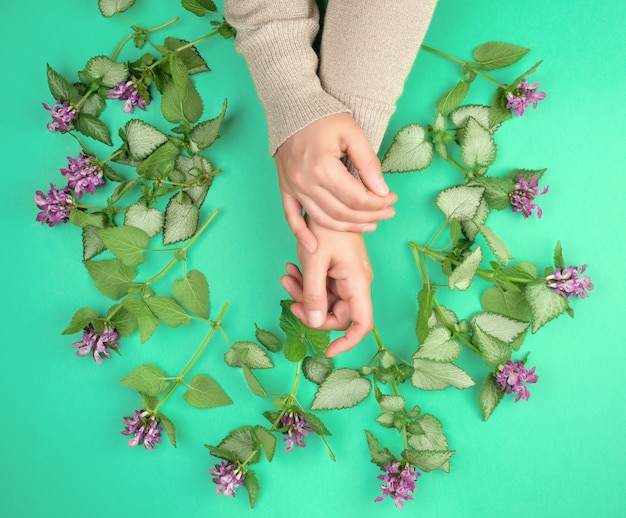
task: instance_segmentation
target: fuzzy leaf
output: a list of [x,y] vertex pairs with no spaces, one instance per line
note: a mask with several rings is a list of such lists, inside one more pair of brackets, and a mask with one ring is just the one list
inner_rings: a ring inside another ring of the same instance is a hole
[[174,281],[172,292],[176,300],[184,307],[188,310],[206,319],[209,317],[209,288],[207,280],[203,273],[198,270],[190,270],[184,278]]
[[436,201],[437,206],[441,209],[449,220],[456,219],[460,221],[469,220],[473,218],[477,211],[483,195],[484,189],[480,187],[460,186],[455,186],[442,191],[438,195]]
[[110,251],[127,266],[136,266],[144,262],[143,254],[146,249],[150,238],[143,230],[132,226],[123,226],[119,227],[111,227],[97,231],[96,234],[105,244]]
[[163,227],[164,215],[159,209],[154,208],[150,208],[140,202],[138,202],[128,207],[125,213],[124,220],[124,226],[135,227],[145,232],[149,237],[153,237],[159,233]]
[[281,347],[281,342],[279,338],[274,334],[268,331],[264,330],[260,328],[255,324],[255,336],[258,341],[271,352],[278,352]]
[[56,71],[49,65],[47,65],[47,76],[49,89],[55,100],[68,101],[75,103],[80,99],[80,95],[76,87],[69,81]]
[[527,322],[523,322],[511,319],[496,313],[482,312],[474,315],[471,320],[472,325],[490,335],[506,343],[510,343],[520,335],[526,332],[529,325]]
[[100,229],[104,228],[107,222],[105,214],[99,212],[97,213],[89,213],[75,207],[71,209],[69,220],[72,224],[82,228],[90,226]]
[[91,323],[99,318],[99,314],[95,309],[88,307],[84,307],[76,311],[72,318],[71,322],[67,327],[62,333],[64,335],[73,334],[81,331]]
[[451,333],[447,327],[441,326],[436,326],[431,329],[425,341],[420,345],[418,350],[413,355],[412,359],[426,359],[438,362],[443,362],[447,363],[452,362],[459,358],[461,351],[460,345],[452,338]]
[[334,368],[334,363],[332,359],[323,354],[319,354],[314,356],[308,356],[303,360],[302,367],[302,371],[305,377],[310,381],[319,385],[322,383]]
[[193,186],[185,188],[183,192],[188,195],[196,207],[201,208],[213,180],[213,176],[202,176],[212,171],[214,166],[205,158],[201,156],[195,155],[191,158],[179,155],[176,161],[175,169],[183,174],[182,182],[189,182],[195,179],[197,184]]
[[470,82],[463,81],[459,81],[447,92],[440,97],[436,102],[436,110],[444,116],[444,117],[450,114],[454,109],[458,107],[465,98],[470,88]]
[[190,42],[173,37],[167,37],[164,42],[165,47],[171,51],[176,53],[176,58],[184,67],[186,74],[192,75],[210,70],[205,61],[199,53],[195,46],[187,47],[182,50],[177,50],[185,46]]
[[[241,426],[228,434],[218,445],[218,449],[226,452],[232,456],[232,458],[242,463],[249,459],[248,464],[253,464],[259,461],[260,456],[257,449],[258,442],[251,426]],[[254,450],[257,450],[257,453],[253,455]]]
[[168,176],[174,168],[175,161],[180,152],[179,146],[168,140],[137,165],[136,170],[137,174],[148,180]]
[[131,283],[137,274],[137,271],[132,267],[125,265],[121,260],[116,258],[111,260],[85,261],[84,264],[97,289],[106,296],[115,300],[126,294]]
[[163,234],[163,244],[167,245],[188,239],[194,235],[196,231],[199,217],[199,210],[192,202],[191,198],[183,192],[173,196],[168,203],[165,213],[165,220]]
[[269,462],[272,462],[274,456],[276,444],[276,438],[270,430],[258,425],[254,427],[254,433],[256,437],[262,445],[267,458]]
[[166,296],[152,296],[144,299],[148,307],[158,319],[166,325],[172,327],[177,327],[181,325],[188,325],[190,321],[190,317],[176,302],[173,298]]
[[123,307],[120,308],[118,304],[109,309],[108,317],[112,325],[114,325],[117,331],[122,337],[129,336],[137,330],[138,324],[137,318]]
[[506,90],[503,88],[497,88],[493,96],[489,116],[489,125],[494,126],[512,118],[512,110],[505,107],[507,106],[508,100],[506,94]]
[[166,83],[163,89],[161,107],[164,118],[171,123],[177,123],[181,121],[186,121],[190,123],[194,123],[198,121],[202,114],[203,110],[203,105],[202,100],[195,86],[191,81],[187,81],[184,94],[179,93],[173,81]]
[[125,128],[126,140],[131,158],[137,161],[142,161],[168,140],[166,135],[153,126],[138,119],[131,119],[126,124]]
[[173,447],[176,447],[176,429],[174,423],[162,413],[157,413],[157,417],[160,419],[160,423],[167,435]]
[[448,464],[450,459],[455,452],[454,450],[417,450],[410,449],[402,451],[402,457],[422,471],[427,472],[442,468]]
[[419,434],[411,434],[408,441],[411,447],[417,450],[447,450],[448,446],[448,442],[446,437],[442,430],[442,424],[437,418],[429,414],[425,414],[416,421],[420,426],[423,433]]
[[77,119],[74,121],[76,130],[84,135],[111,146],[112,144],[110,132],[106,124],[96,117],[87,113],[80,113]]
[[145,302],[146,298],[140,299],[131,296],[127,296],[122,302],[123,306],[137,318],[138,325],[140,333],[140,340],[142,344],[149,340],[158,326],[160,321],[154,314]]
[[85,69],[79,72],[79,76],[82,82],[89,84],[93,83],[97,81],[104,86],[110,88],[114,87],[128,78],[128,66],[124,63],[117,63],[104,55],[92,57],[86,64]]
[[432,307],[435,294],[433,290],[425,286],[418,294],[417,298],[418,300],[418,311],[416,325],[416,335],[419,343],[423,343],[430,331],[429,330],[428,320],[432,314]]
[[450,119],[459,131],[465,128],[470,117],[472,118],[491,133],[494,133],[498,128],[500,124],[491,125],[489,120],[490,114],[490,107],[482,105],[473,104],[469,105],[460,106],[450,113]]
[[514,189],[514,182],[509,178],[490,177],[484,176],[482,177],[478,177],[471,181],[471,185],[477,185],[482,187],[485,189],[484,196],[490,208],[501,210],[511,207],[511,201],[510,194]]
[[460,389],[464,389],[473,386],[474,382],[468,374],[462,369],[451,363],[441,363],[426,359],[414,359],[414,372],[412,378],[412,383],[414,387],[424,390],[442,390],[452,386]]
[[156,366],[151,364],[142,364],[129,373],[125,378],[119,382],[123,385],[132,388],[144,394],[151,396],[157,396],[165,392],[170,386],[170,381],[166,380],[167,376],[163,370]]
[[477,166],[488,166],[492,164],[496,157],[496,146],[489,130],[484,127],[472,117],[468,117],[467,124],[464,129],[460,143],[461,149],[461,159],[465,165],[471,168]]
[[377,401],[382,412],[397,412],[403,409],[405,404],[405,400],[403,396],[399,395],[393,395],[381,394],[377,397]]
[[265,389],[261,383],[249,367],[244,363],[242,363],[241,366],[245,381],[252,393],[257,396],[262,398],[269,397],[269,393]]
[[111,17],[118,13],[123,12],[127,10],[135,4],[135,0],[98,0],[98,6],[100,11],[103,16],[107,17]]
[[241,367],[243,363],[252,369],[266,369],[274,366],[271,360],[263,348],[253,342],[247,341],[238,341],[233,344],[229,350],[225,353],[224,358],[227,364],[232,367]]
[[490,209],[486,201],[483,196],[480,201],[477,211],[472,219],[460,221],[461,227],[463,234],[470,242],[474,242],[475,238],[478,233],[478,226],[485,223],[489,214]]
[[541,278],[537,282],[529,284],[524,291],[524,296],[529,304],[532,317],[532,333],[535,333],[548,322],[558,317],[567,309],[568,305],[567,300],[559,295],[545,284],[545,279]]
[[286,335],[286,341],[284,345],[284,353],[289,361],[298,361],[306,356],[306,346],[310,343],[317,352],[324,353],[330,342],[330,335],[329,331],[313,329],[306,326],[291,312],[290,307],[293,301],[283,300],[281,303],[282,310],[280,318],[279,325]]
[[350,408],[356,405],[365,399],[371,390],[371,383],[368,379],[361,377],[357,371],[345,368],[332,372],[318,388],[310,409],[316,410]]
[[184,400],[192,406],[198,408],[211,408],[230,405],[232,401],[216,382],[209,376],[205,374],[199,374],[191,378],[188,389],[184,394]]
[[493,70],[505,67],[515,63],[528,53],[531,49],[511,44],[502,42],[488,42],[477,47],[473,53],[473,58],[477,65],[483,70]]
[[426,132],[419,124],[411,124],[401,128],[395,136],[393,142],[383,158],[382,165],[382,170],[384,173],[407,172],[418,170],[422,170],[429,166],[433,158],[433,148],[432,143],[426,141]]
[[493,230],[483,225],[478,225],[478,230],[484,238],[489,247],[495,256],[502,265],[507,265],[510,259],[515,258],[510,253],[505,243],[497,236]]
[[214,12],[218,9],[215,4],[212,0],[182,0],[182,6],[187,10],[198,16],[204,16],[208,12]]
[[449,277],[448,282],[449,289],[452,290],[456,288],[462,291],[468,289],[471,284],[475,274],[482,260],[482,249],[478,245],[472,253],[464,258],[462,262],[453,270]]
[[521,291],[508,291],[494,286],[487,289],[481,296],[481,305],[484,311],[498,313],[519,321],[530,322],[531,318],[530,308]]
[[488,367],[494,368],[510,359],[512,355],[512,349],[510,345],[484,332],[480,328],[476,327],[473,334],[473,342],[477,345],[481,352],[483,361]]
[[382,468],[384,464],[390,465],[396,460],[392,453],[386,448],[381,448],[379,447],[377,438],[369,431],[365,430],[368,446],[371,456],[371,462],[377,465]]
[[260,492],[260,485],[254,471],[248,469],[245,476],[244,481],[244,486],[248,494],[250,508],[253,509]]
[[227,100],[225,100],[223,104],[221,113],[217,117],[200,123],[195,126],[190,133],[190,139],[197,145],[198,149],[203,150],[211,146],[219,136],[221,126],[227,107]]
[[495,408],[502,399],[504,395],[504,391],[497,385],[496,380],[492,373],[489,373],[486,378],[481,387],[479,395],[479,402],[483,418],[486,421],[490,416]]

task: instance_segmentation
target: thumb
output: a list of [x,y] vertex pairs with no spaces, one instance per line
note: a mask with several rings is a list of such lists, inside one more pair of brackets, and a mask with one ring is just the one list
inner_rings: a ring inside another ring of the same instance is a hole
[[314,328],[322,326],[326,319],[328,312],[328,305],[326,285],[328,266],[325,261],[318,257],[313,256],[302,262],[302,269],[303,281],[302,285],[303,291],[302,301],[307,325]]
[[379,195],[383,196],[389,193],[389,189],[382,175],[381,164],[374,150],[359,126],[357,129],[349,134],[346,138],[346,147],[345,152],[352,162],[365,186],[370,190]]

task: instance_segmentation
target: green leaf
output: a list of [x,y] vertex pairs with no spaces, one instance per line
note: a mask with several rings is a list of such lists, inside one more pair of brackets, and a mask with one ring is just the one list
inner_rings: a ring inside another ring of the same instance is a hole
[[455,219],[460,221],[471,220],[476,213],[483,196],[484,189],[481,187],[459,186],[455,186],[442,191],[438,195],[436,201],[437,206],[443,211],[448,220]]
[[429,166],[433,158],[433,148],[432,143],[426,141],[426,131],[419,124],[411,124],[401,128],[395,136],[393,142],[383,158],[382,165],[382,170],[384,173],[407,172],[418,170],[422,170]]
[[436,110],[444,116],[448,116],[454,109],[458,107],[465,98],[470,88],[470,82],[463,81],[459,81],[447,92],[440,97],[436,102]]
[[[97,117],[103,112],[106,107],[106,103],[104,99],[99,95],[91,95],[85,99],[78,110],[83,113],[87,113]],[[104,174],[110,179],[109,177],[112,171],[113,171],[115,179],[114,181],[120,181],[120,178],[106,163],[105,164],[101,164]]]
[[132,190],[136,185],[143,180],[139,177],[135,177],[130,180],[124,182],[117,186],[110,197],[111,203],[115,203],[121,199],[124,195]]
[[545,168],[536,170],[532,169],[518,168],[511,171],[508,176],[514,183],[518,183],[520,177],[524,177],[527,182],[530,182],[535,175],[538,181],[542,178],[547,169]]
[[157,396],[165,392],[170,386],[170,381],[168,381],[165,372],[157,366],[150,364],[142,364],[129,373],[125,378],[120,381],[121,384],[128,387],[150,396]]
[[496,157],[496,144],[489,130],[484,128],[478,121],[472,117],[468,117],[467,123],[462,134],[462,140],[460,140],[461,154],[461,161],[470,168],[478,166],[482,166],[486,167],[492,164]]
[[479,245],[469,255],[465,257],[461,263],[453,270],[449,277],[448,282],[449,289],[452,290],[455,288],[462,291],[468,289],[482,260],[482,250]]
[[140,229],[150,237],[153,237],[159,233],[163,227],[164,215],[159,209],[146,207],[141,201],[129,206],[125,213],[124,220],[124,226],[135,227]]
[[567,309],[568,305],[567,300],[563,297],[559,295],[551,288],[546,285],[544,278],[540,278],[535,282],[528,285],[524,291],[524,296],[529,304],[532,317],[532,333],[535,333],[548,322],[558,317]]
[[538,69],[542,62],[542,60],[540,60],[540,61],[536,63],[529,69],[519,76],[509,84],[509,88],[513,89],[517,87],[523,79],[535,72]]
[[75,103],[80,99],[80,95],[76,87],[69,81],[56,71],[48,64],[47,67],[47,77],[49,89],[55,100],[68,101]]
[[503,398],[504,392],[497,384],[493,373],[489,373],[486,378],[481,387],[479,395],[479,403],[484,421],[486,421],[490,416],[495,408]]
[[518,321],[496,313],[482,312],[474,315],[471,319],[472,325],[480,329],[487,334],[501,340],[506,343],[510,343],[526,331],[529,325],[527,322]]
[[419,343],[423,343],[430,332],[428,322],[433,310],[432,311],[433,300],[435,295],[434,290],[430,289],[430,286],[425,286],[418,294],[417,298],[418,300],[418,311],[416,325],[416,335]]
[[281,347],[281,342],[279,338],[274,334],[268,331],[262,329],[258,327],[255,322],[255,336],[258,341],[271,352],[278,352]]
[[120,227],[111,227],[97,231],[96,234],[105,244],[110,251],[127,266],[136,266],[144,262],[143,254],[146,249],[150,238],[143,230],[132,226],[124,226]]
[[111,17],[118,13],[124,12],[134,5],[135,0],[98,0],[98,6],[100,11],[103,16],[107,17]]
[[489,367],[493,368],[511,359],[512,353],[512,347],[508,344],[486,333],[479,328],[475,328],[472,338],[472,341],[477,345],[481,352],[483,361]]
[[137,165],[136,170],[137,174],[148,180],[152,180],[158,178],[168,176],[174,168],[175,162],[180,152],[179,147],[169,140],[154,151],[147,158]]
[[398,412],[403,409],[405,404],[405,400],[403,396],[399,395],[393,395],[381,394],[377,397],[377,401],[382,412]]
[[262,398],[269,397],[269,393],[265,389],[261,383],[249,367],[244,363],[242,363],[241,366],[245,381],[252,393],[257,396]]
[[248,494],[250,507],[251,509],[254,508],[255,503],[259,495],[260,491],[260,485],[256,477],[255,473],[251,470],[247,470],[244,479],[244,486]]
[[414,387],[424,390],[442,390],[452,386],[459,389],[464,389],[473,386],[474,382],[468,374],[462,369],[451,363],[442,363],[426,359],[414,359],[414,372],[412,378],[412,383]]
[[274,365],[263,348],[253,342],[247,341],[238,341],[233,344],[228,352],[225,353],[224,358],[227,364],[232,367],[241,367],[243,363],[252,369],[261,369],[272,368]]
[[157,413],[157,416],[160,420],[160,422],[170,441],[173,446],[176,447],[176,429],[174,423],[162,413]]
[[190,317],[176,302],[173,298],[166,296],[156,296],[143,299],[149,308],[158,319],[166,325],[172,327],[177,327],[181,325],[188,325],[190,321]]
[[85,226],[82,230],[82,237],[83,259],[85,261],[89,261],[105,250],[106,247],[100,238],[97,237],[96,233],[99,228],[92,226]]
[[128,150],[132,159],[137,161],[141,161],[145,159],[169,139],[166,135],[153,126],[139,119],[132,119],[127,122],[125,127],[126,141],[128,146]]
[[213,378],[205,374],[199,374],[191,378],[188,389],[184,394],[183,397],[186,402],[192,406],[198,408],[211,408],[230,405],[232,401]]
[[493,134],[498,128],[499,124],[490,125],[490,107],[482,105],[473,104],[458,107],[450,113],[450,119],[460,132],[465,128],[470,117],[480,124],[484,128]]
[[[190,42],[173,37],[167,37],[164,42],[165,47],[171,51],[176,53],[176,59],[184,68],[185,74],[193,75],[197,73],[209,71],[209,68],[195,46],[187,46]],[[186,48],[179,50],[182,47]]]
[[455,452],[454,450],[415,450],[410,449],[402,451],[402,457],[422,471],[427,472],[442,468],[448,464],[450,459]]
[[137,274],[137,271],[133,268],[124,264],[120,259],[110,259],[112,260],[85,261],[84,264],[97,289],[106,296],[113,299],[118,299],[127,293],[130,284]]
[[258,425],[254,427],[254,433],[256,437],[262,445],[266,456],[269,462],[272,462],[274,456],[276,444],[276,438],[272,432],[264,427]]
[[233,459],[241,463],[248,461],[247,464],[250,465],[257,463],[260,457],[257,446],[259,443],[254,435],[252,427],[246,425],[235,429],[226,436],[218,445],[218,449],[226,452],[231,455]]
[[408,440],[410,446],[417,450],[447,450],[448,444],[445,434],[443,434],[441,422],[435,417],[429,414],[425,414],[416,421],[420,426],[422,434],[411,434]]
[[123,307],[119,308],[119,303],[109,310],[108,315],[113,315],[109,317],[110,322],[114,325],[116,330],[122,337],[129,336],[137,330],[138,324],[137,318]]
[[367,430],[365,430],[368,446],[371,456],[371,462],[377,465],[382,468],[384,464],[390,465],[396,460],[392,453],[386,448],[383,449],[379,447],[377,438],[373,434]]
[[308,424],[318,436],[332,435],[322,421],[314,414],[301,410],[297,411],[304,417]]
[[191,81],[187,81],[184,93],[179,93],[173,80],[164,85],[162,96],[161,108],[164,118],[171,123],[177,123],[181,121],[186,121],[190,123],[197,122],[201,116],[203,111],[203,105],[202,100],[195,86]]
[[332,359],[322,354],[318,354],[313,356],[308,356],[303,360],[302,367],[302,371],[305,377],[310,381],[319,385],[323,382],[334,368],[334,363]]
[[530,308],[521,291],[508,291],[494,286],[487,289],[481,296],[481,305],[484,311],[498,313],[519,321],[530,322],[531,318]]
[[158,326],[160,321],[154,314],[145,302],[146,298],[139,299],[128,295],[122,302],[123,306],[137,318],[140,334],[141,343],[144,343],[148,341]]
[[282,310],[279,322],[280,327],[285,333],[287,338],[284,347],[284,354],[289,361],[300,361],[306,354],[306,348],[309,343],[317,352],[324,352],[328,346],[330,339],[330,332],[322,330],[309,328],[305,325],[291,312],[290,307],[293,301],[282,300],[281,303]]
[[203,273],[198,270],[190,270],[184,278],[174,281],[172,291],[175,298],[180,304],[188,310],[206,319],[209,317],[209,285]]
[[70,323],[67,327],[62,333],[64,335],[73,334],[81,331],[91,323],[96,320],[100,318],[98,313],[95,309],[88,307],[81,308],[74,314]]
[[217,10],[216,6],[212,0],[182,0],[182,6],[187,10],[198,16],[204,16],[208,12],[214,12]]
[[475,238],[478,233],[478,225],[481,225],[485,223],[489,214],[490,209],[486,201],[483,196],[480,201],[477,211],[472,219],[460,221],[463,234],[470,242],[474,242]]
[[190,182],[195,179],[197,184],[186,188],[182,191],[189,196],[193,203],[197,208],[201,208],[213,180],[213,176],[207,174],[213,170],[212,164],[205,158],[201,156],[195,155],[191,158],[181,155],[177,158],[175,168],[183,175],[182,182]]
[[564,269],[565,265],[561,243],[560,241],[557,241],[554,251],[553,256],[554,264],[556,268],[559,268]]
[[473,58],[477,65],[483,70],[493,70],[505,67],[515,63],[528,53],[530,49],[512,44],[501,42],[488,42],[477,47],[474,51]]
[[512,110],[507,108],[506,108],[508,101],[506,91],[504,88],[497,88],[492,98],[489,116],[489,125],[494,126],[500,124],[505,121],[512,118]]
[[82,228],[89,226],[101,229],[105,227],[107,220],[106,215],[102,213],[88,213],[75,207],[71,209],[69,220],[72,224]]
[[351,408],[365,399],[371,390],[371,383],[368,379],[364,378],[355,370],[344,368],[332,372],[318,388],[311,406],[312,410]]
[[514,182],[509,178],[489,177],[483,176],[473,179],[470,185],[477,185],[482,187],[485,189],[484,196],[490,208],[501,210],[511,207],[511,202],[510,193],[514,190],[515,186]]
[[413,356],[412,359],[426,359],[438,362],[443,362],[447,363],[452,362],[459,358],[461,351],[461,347],[452,336],[450,331],[447,327],[441,326],[434,326],[430,331],[427,337]]
[[116,86],[123,81],[127,80],[129,74],[127,65],[124,63],[118,63],[103,55],[91,57],[85,66],[84,70],[79,72],[79,76],[82,82],[88,84],[96,82],[106,87],[111,88]]
[[510,259],[515,258],[510,253],[505,243],[497,236],[493,230],[483,225],[478,225],[478,230],[484,238],[489,247],[495,256],[502,265],[507,265]]
[[195,126],[190,133],[190,139],[201,151],[209,147],[210,147],[219,136],[221,125],[227,109],[227,100],[224,100],[221,113],[217,117],[200,123]]
[[110,132],[106,124],[96,117],[87,113],[80,113],[78,117],[74,122],[76,130],[84,135],[111,146],[112,144]]
[[171,197],[168,203],[165,213],[165,219],[163,235],[163,241],[164,245],[168,245],[191,238],[196,232],[199,216],[199,210],[193,203],[190,197],[184,193],[180,193]]

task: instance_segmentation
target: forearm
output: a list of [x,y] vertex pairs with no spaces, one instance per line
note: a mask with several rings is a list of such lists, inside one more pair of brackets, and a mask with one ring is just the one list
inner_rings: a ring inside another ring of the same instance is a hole
[[236,49],[246,58],[260,100],[266,112],[271,154],[289,137],[312,122],[327,115],[349,111],[342,103],[323,90],[317,72],[319,58],[311,46],[319,29],[317,5],[314,0],[225,0],[224,4],[227,21],[237,30]]

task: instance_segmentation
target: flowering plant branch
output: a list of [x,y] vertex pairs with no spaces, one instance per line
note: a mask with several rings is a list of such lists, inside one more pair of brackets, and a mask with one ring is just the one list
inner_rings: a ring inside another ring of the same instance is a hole
[[[462,174],[462,181],[441,191],[435,201],[445,218],[428,243],[409,242],[421,279],[416,326],[417,349],[408,360],[385,346],[377,328],[372,332],[377,348],[365,366],[339,368],[324,354],[331,338],[328,332],[308,328],[290,312],[291,301],[283,301],[279,324],[284,338],[255,325],[255,339],[230,343],[222,326],[227,303],[214,321],[210,321],[209,284],[202,271],[187,268],[188,252],[220,213],[216,208],[199,224],[209,189],[221,169],[215,168],[207,155],[220,134],[228,102],[214,118],[202,120],[204,105],[192,76],[210,71],[196,46],[217,35],[230,39],[234,32],[210,0],[181,0],[182,8],[198,16],[213,15],[213,31],[190,41],[169,36],[157,44],[155,34],[179,22],[178,16],[153,28],[144,28],[125,17],[135,0],[98,0],[101,15],[121,19],[132,27],[110,56],[99,55],[89,59],[74,83],[47,65],[47,78],[54,105],[43,103],[52,118],[48,131],[73,136],[80,149],[60,171],[67,185],[36,192],[37,220],[51,227],[68,222],[81,228],[84,266],[98,291],[114,303],[103,313],[87,305],[77,310],[63,334],[83,333],[73,345],[78,356],[91,356],[97,364],[121,351],[120,341],[138,332],[141,343],[149,341],[161,324],[178,328],[196,321],[210,324],[210,332],[181,373],[170,377],[162,367],[147,362],[135,368],[120,382],[140,394],[141,407],[123,419],[129,446],[143,445],[149,451],[161,442],[162,430],[176,447],[176,427],[160,410],[180,385],[187,387],[182,399],[196,408],[210,408],[233,403],[215,380],[204,373],[185,379],[219,329],[228,347],[223,359],[228,366],[241,370],[243,380],[254,396],[273,402],[262,414],[264,423],[241,424],[216,444],[205,445],[218,462],[209,472],[219,494],[232,497],[243,486],[253,507],[261,490],[252,465],[275,459],[277,438],[282,438],[288,455],[303,447],[311,434],[321,438],[333,462],[336,458],[326,438],[331,435],[320,416],[325,411],[355,407],[373,394],[377,410],[373,419],[380,427],[398,430],[398,453],[382,446],[369,425],[364,433],[371,460],[381,469],[378,502],[390,497],[400,510],[412,497],[421,474],[438,469],[448,473],[453,454],[440,421],[409,400],[419,390],[465,389],[476,385],[470,374],[456,364],[464,347],[480,355],[488,371],[478,395],[483,418],[488,419],[505,394],[515,395],[515,401],[530,398],[527,385],[539,381],[534,367],[526,368],[527,356],[514,360],[528,336],[565,312],[573,316],[571,297],[586,298],[593,285],[583,266],[566,266],[559,241],[554,249],[553,266],[540,267],[528,261],[515,262],[503,240],[486,223],[492,212],[509,209],[524,219],[543,216],[536,199],[549,191],[539,186],[546,169],[515,169],[500,177],[488,174],[497,157],[495,134],[502,124],[547,97],[525,78],[536,71],[541,61],[507,84],[494,80],[488,72],[517,63],[530,49],[496,41],[478,46],[467,62],[430,47],[421,47],[461,66],[460,79],[436,101],[434,122],[425,126],[414,123],[399,129],[381,164],[385,173],[422,171],[438,156]],[[489,284],[480,297],[482,311],[464,318],[440,304],[438,293],[443,289],[468,291],[477,276]],[[269,390],[262,371],[273,368],[276,361],[288,361],[294,366],[294,381],[286,392]],[[462,104],[476,76],[497,86],[490,105]],[[121,114],[133,116],[114,134],[100,117],[105,108],[122,100]],[[134,117],[136,110],[150,110],[158,98],[167,131]],[[168,254],[167,263],[137,280],[148,254]],[[297,395],[303,381],[315,384],[315,394],[309,405]],[[118,60],[131,41],[136,49],[152,49],[125,62]],[[99,157],[90,146],[113,146],[113,134],[120,136],[118,148]],[[162,283],[170,280],[170,294],[163,294]],[[163,247],[156,248],[152,239],[160,235]],[[132,170],[130,178],[117,170]],[[88,148],[84,136],[94,141]]]

